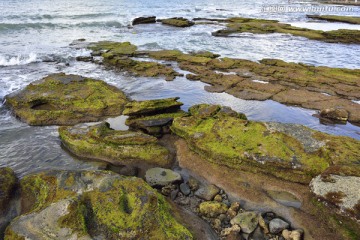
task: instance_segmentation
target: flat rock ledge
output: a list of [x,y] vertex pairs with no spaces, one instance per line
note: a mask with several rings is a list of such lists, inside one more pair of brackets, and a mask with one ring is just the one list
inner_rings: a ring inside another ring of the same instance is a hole
[[65,126],[59,128],[59,134],[62,142],[68,150],[77,156],[109,162],[116,165],[133,165],[140,164],[160,166],[168,166],[171,162],[170,154],[168,150],[158,144],[158,140],[154,137],[140,132],[115,130],[111,129],[108,123],[105,122],[91,126],[85,125]]
[[77,75],[67,75],[63,73],[50,75],[38,81],[31,83],[24,89],[18,92],[13,93],[5,97],[5,103],[19,119],[31,125],[71,125],[82,122],[87,122],[98,121],[104,117],[120,115],[127,100],[125,94],[117,88],[102,81],[84,77]]

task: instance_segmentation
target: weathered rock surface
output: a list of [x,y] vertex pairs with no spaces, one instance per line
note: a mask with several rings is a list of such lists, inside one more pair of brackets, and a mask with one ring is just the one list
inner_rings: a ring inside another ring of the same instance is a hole
[[328,175],[320,175],[316,177],[311,181],[310,185],[312,192],[322,199],[346,212],[347,212],[358,219],[360,219],[360,177],[350,176],[342,176],[330,174]]
[[[175,118],[171,128],[173,132],[182,137],[188,142],[191,149],[209,161],[214,163],[243,171],[260,172],[273,175],[284,180],[308,184],[312,178],[321,173],[327,168],[360,177],[360,169],[357,163],[360,149],[360,142],[351,138],[334,136],[314,131],[298,125],[284,124],[284,128],[274,127],[281,124],[273,124],[269,126],[259,122],[251,122],[238,117],[224,114],[218,115],[220,106],[211,105],[197,105],[189,109],[191,116]],[[307,132],[306,137],[298,133]],[[336,170],[335,166],[340,166]]]
[[194,25],[195,24],[194,22],[189,20],[185,18],[180,17],[176,17],[174,18],[162,19],[161,22],[163,24],[172,26],[177,27],[189,27]]
[[340,30],[326,31],[316,30],[304,28],[296,27],[273,20],[260,19],[235,17],[236,18],[230,18],[226,20],[227,24],[227,28],[225,29],[219,30],[213,33],[213,36],[228,36],[232,34],[239,33],[247,32],[257,34],[262,34],[281,33],[304,37],[309,39],[322,41],[334,43],[360,43],[360,31],[356,30],[338,29]]
[[156,138],[146,134],[138,132],[114,130],[110,129],[109,124],[105,122],[92,126],[78,125],[70,127],[60,127],[59,132],[62,142],[68,150],[77,156],[105,161],[118,165],[151,164],[149,165],[168,166],[171,162],[169,151],[164,147],[160,146]]
[[254,231],[258,225],[258,214],[255,212],[241,212],[243,213],[239,213],[235,218],[231,219],[231,224],[234,225],[239,225],[241,229],[241,231],[248,234]]
[[152,186],[164,186],[177,182],[181,182],[182,178],[180,174],[169,169],[159,168],[152,168],[148,170],[147,169],[145,176],[146,182]]
[[81,122],[97,121],[107,116],[113,116],[120,115],[124,105],[127,101],[126,97],[123,92],[113,86],[109,85],[102,81],[75,75],[68,75],[60,73],[50,75],[38,81],[33,82],[24,89],[6,96],[6,104],[11,108],[15,115],[25,122],[31,125],[72,125]]
[[156,23],[156,16],[150,16],[148,17],[140,17],[136,18],[132,21],[132,25],[147,24],[152,23]]
[[100,171],[51,171],[28,176],[21,180],[23,211],[23,215],[13,220],[6,230],[5,239],[114,239],[192,239],[191,233],[174,219],[171,213],[171,208],[164,198],[142,180],[134,177],[124,177],[110,172]]
[[209,201],[213,200],[213,199],[220,191],[220,189],[214,185],[212,184],[204,186],[203,186],[198,189],[195,193],[195,197],[196,196],[204,200]]
[[269,224],[269,229],[271,233],[276,234],[280,233],[281,232],[285,229],[289,228],[290,225],[286,222],[281,219],[277,218],[271,220]]
[[325,109],[321,110],[320,115],[321,117],[335,120],[340,121],[345,121],[345,123],[348,119],[348,112],[344,109],[337,109],[331,108],[329,109]]

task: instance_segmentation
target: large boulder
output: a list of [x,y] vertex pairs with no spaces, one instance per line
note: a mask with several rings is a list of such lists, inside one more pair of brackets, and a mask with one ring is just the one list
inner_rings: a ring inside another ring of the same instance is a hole
[[16,116],[21,120],[31,125],[71,125],[82,122],[97,121],[108,116],[116,116],[121,114],[124,105],[127,101],[125,94],[117,88],[102,81],[75,75],[67,75],[63,73],[50,75],[38,81],[33,82],[24,89],[6,96],[6,105],[9,106]]
[[76,156],[105,161],[118,165],[127,165],[146,164],[162,166],[167,166],[171,163],[170,154],[166,148],[159,145],[158,141],[155,137],[139,132],[114,130],[110,128],[109,124],[105,122],[91,126],[84,125],[66,126],[60,127],[59,130],[60,137],[65,147]]
[[192,234],[172,216],[172,209],[165,199],[141,179],[133,177],[124,177],[107,171],[51,171],[28,176],[21,180],[23,214],[11,222],[6,231],[5,240],[16,239],[192,239]]
[[360,142],[351,138],[334,136],[315,131],[300,125],[293,124],[265,123],[249,121],[228,111],[220,111],[221,107],[214,105],[197,105],[189,108],[190,116],[175,118],[171,127],[172,131],[186,140],[191,149],[210,162],[242,171],[259,172],[270,174],[282,179],[294,182],[308,184],[312,178],[321,173],[328,168],[333,172],[348,175],[360,176],[360,168],[358,164],[360,153]]

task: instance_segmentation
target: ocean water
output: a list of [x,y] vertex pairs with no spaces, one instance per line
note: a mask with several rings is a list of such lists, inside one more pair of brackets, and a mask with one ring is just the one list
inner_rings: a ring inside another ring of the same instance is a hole
[[[75,49],[69,46],[72,41],[81,38],[91,41],[109,40],[120,41],[130,41],[145,50],[166,49],[178,49],[185,52],[207,50],[229,57],[242,58],[257,61],[263,58],[278,58],[286,61],[301,62],[309,64],[335,67],[360,68],[360,45],[323,43],[285,34],[258,35],[250,34],[242,34],[234,38],[215,38],[210,33],[222,27],[213,25],[201,25],[180,29],[158,24],[130,26],[134,17],[154,15],[159,18],[172,17],[186,17],[191,19],[196,17],[223,18],[240,16],[273,19],[303,27],[317,29],[330,30],[342,28],[359,29],[356,25],[320,22],[307,19],[305,14],[315,14],[320,12],[264,12],[262,7],[272,5],[302,7],[318,6],[316,2],[306,1],[258,0],[260,1],[230,0],[217,1],[211,0],[153,1],[147,0],[128,1],[108,0],[97,1],[93,0],[0,0],[0,101],[7,94],[22,88],[31,82],[39,79],[51,73],[62,72],[82,75],[101,79],[117,86],[134,99],[149,99],[178,96],[184,104],[184,110],[196,103],[215,103],[229,106],[238,111],[244,112],[250,119],[261,121],[276,121],[303,124],[314,129],[333,134],[348,136],[360,139],[360,128],[351,124],[326,126],[319,123],[318,119],[312,116],[315,111],[294,107],[290,107],[271,101],[245,101],[224,93],[209,93],[204,90],[205,83],[188,81],[183,78],[178,78],[171,82],[167,82],[162,79],[136,78],[113,72],[91,63],[75,62],[76,56],[90,54],[84,49]],[[76,159],[61,148],[56,126],[46,127],[30,127],[14,118],[7,109],[0,104],[0,166],[11,166],[19,176],[29,173],[49,169],[87,169],[98,168],[97,164]],[[320,14],[360,15],[360,7],[351,7],[351,11],[337,12],[322,12]]]

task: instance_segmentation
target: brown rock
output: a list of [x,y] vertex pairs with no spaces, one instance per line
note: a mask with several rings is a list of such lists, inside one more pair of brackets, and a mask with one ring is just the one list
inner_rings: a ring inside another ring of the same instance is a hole
[[326,109],[321,110],[320,115],[322,117],[336,120],[341,121],[347,121],[349,115],[347,111],[345,109],[341,109],[330,108]]

